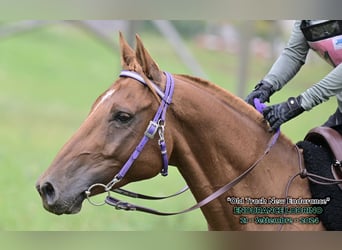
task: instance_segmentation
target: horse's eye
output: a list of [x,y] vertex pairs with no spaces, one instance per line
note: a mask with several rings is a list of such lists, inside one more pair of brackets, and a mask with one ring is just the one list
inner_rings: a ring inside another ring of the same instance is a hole
[[123,112],[119,112],[114,115],[113,120],[121,123],[125,124],[131,121],[133,117],[131,114]]

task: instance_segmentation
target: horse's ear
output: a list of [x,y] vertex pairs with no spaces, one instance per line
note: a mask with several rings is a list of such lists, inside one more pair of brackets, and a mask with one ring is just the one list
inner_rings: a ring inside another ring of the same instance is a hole
[[121,59],[121,63],[122,67],[124,70],[137,71],[140,67],[135,55],[135,51],[132,49],[123,36],[124,35],[120,32],[119,34],[120,38]]
[[136,57],[138,61],[141,66],[144,73],[148,78],[156,82],[160,82],[162,77],[162,73],[159,69],[158,65],[157,64],[152,58],[148,52],[145,48],[142,42],[140,37],[136,34],[136,42],[137,40],[136,47]]

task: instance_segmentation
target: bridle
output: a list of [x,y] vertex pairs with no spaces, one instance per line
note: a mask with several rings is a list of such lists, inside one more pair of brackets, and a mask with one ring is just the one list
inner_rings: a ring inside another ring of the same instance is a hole
[[[135,161],[139,156],[141,152],[147,143],[150,139],[154,138],[155,135],[158,131],[159,137],[158,143],[160,147],[161,155],[163,164],[161,172],[161,175],[166,176],[168,175],[168,159],[165,139],[164,135],[165,129],[165,124],[166,112],[168,107],[171,103],[174,90],[174,80],[171,74],[167,72],[164,72],[166,76],[166,81],[165,92],[162,92],[156,84],[151,81],[152,86],[161,99],[161,102],[158,109],[153,118],[149,123],[143,137],[135,149],[121,169],[108,184],[97,183],[92,185],[85,191],[86,197],[91,204],[96,205],[102,205],[106,202],[98,203],[94,203],[90,198],[91,190],[96,187],[103,187],[106,192],[108,192],[108,196],[110,197],[110,192],[114,185],[122,180]],[[145,86],[149,86],[148,85],[144,78],[136,72],[132,71],[122,70],[119,77],[128,77],[136,80]],[[129,193],[129,191],[121,190],[119,188],[118,193]]]
[[[164,140],[165,123],[165,119],[167,108],[171,103],[174,89],[174,80],[171,74],[167,72],[163,72],[166,76],[166,83],[165,92],[161,91],[158,86],[151,81],[151,83],[154,89],[161,98],[161,103],[154,117],[150,122],[145,132],[143,137],[138,145],[127,161],[119,172],[108,184],[96,183],[91,186],[85,191],[86,197],[91,204],[98,206],[106,204],[113,206],[117,209],[129,211],[139,211],[157,215],[167,216],[185,213],[200,208],[228,191],[238,183],[260,163],[269,152],[278,139],[280,133],[280,129],[271,137],[263,154],[246,170],[240,175],[207,197],[190,208],[177,212],[171,213],[158,211],[126,202],[124,202],[111,196],[111,190],[115,184],[121,181],[140,154],[149,139],[153,138],[157,131],[159,135],[159,141],[163,163],[161,174],[165,177],[168,173],[168,162],[165,139]],[[169,198],[180,194],[186,191],[189,188],[186,186],[175,194],[163,197],[156,197],[139,194],[122,189],[114,189],[113,191],[123,195],[135,198],[147,199],[152,200]],[[108,194],[104,202],[100,203],[95,203],[90,198],[91,190],[96,187],[103,187]],[[147,84],[143,77],[137,73],[132,71],[122,71],[119,77],[128,77],[136,80],[147,87]],[[255,104],[262,108],[264,107],[262,105],[257,99]]]

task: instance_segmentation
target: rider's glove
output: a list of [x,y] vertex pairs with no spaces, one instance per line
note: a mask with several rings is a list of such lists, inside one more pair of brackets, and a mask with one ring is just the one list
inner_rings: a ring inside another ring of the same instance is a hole
[[267,107],[264,109],[263,113],[264,117],[269,123],[271,127],[272,131],[276,131],[281,125],[282,124],[295,117],[302,113],[304,110],[301,106],[301,96],[299,96],[295,98],[294,97],[290,97],[287,102],[285,102]]
[[254,99],[257,98],[259,99],[261,103],[268,102],[270,97],[275,91],[274,89],[273,91],[273,86],[269,83],[263,80],[261,80],[260,83],[257,84],[252,92],[246,97],[245,101],[251,105],[254,106]]

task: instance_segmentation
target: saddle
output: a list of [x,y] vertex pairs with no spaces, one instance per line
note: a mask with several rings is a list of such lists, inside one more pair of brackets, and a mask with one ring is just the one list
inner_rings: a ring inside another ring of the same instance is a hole
[[[342,135],[334,129],[327,127],[317,127],[310,130],[306,136],[304,140],[325,148],[331,151],[334,157],[334,161],[331,166],[331,170],[333,175],[335,179],[342,179]],[[338,184],[339,187],[342,191],[342,184]]]

